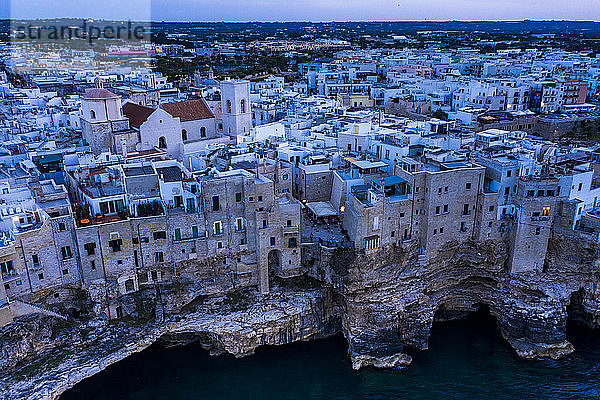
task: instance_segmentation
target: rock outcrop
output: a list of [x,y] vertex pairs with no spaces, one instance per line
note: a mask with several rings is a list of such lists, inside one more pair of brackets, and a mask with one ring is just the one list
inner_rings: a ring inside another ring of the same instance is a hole
[[393,247],[372,256],[358,255],[344,275],[344,332],[349,342],[350,354],[356,367],[368,365],[390,364],[390,359],[397,359],[400,366],[408,360],[398,357],[404,346],[427,350],[430,331],[434,319],[452,319],[486,306],[496,319],[501,334],[520,356],[528,358],[546,357],[558,358],[573,351],[573,347],[566,339],[567,308],[575,302],[577,315],[572,314],[594,327],[600,326],[600,294],[598,290],[600,253],[597,242],[574,235],[556,235],[551,238],[546,264],[541,274],[511,275],[505,265],[508,255],[508,246],[503,242],[467,243],[448,243],[436,257],[423,265],[415,255],[416,249]]
[[473,311],[486,307],[496,319],[499,331],[520,356],[529,358],[544,357],[557,358],[574,351],[566,336],[566,324],[569,317],[578,319],[593,327],[600,326],[600,250],[595,240],[572,233],[554,235],[550,240],[546,262],[541,273],[512,275],[507,269],[508,245],[502,242],[466,243],[451,242],[446,244],[436,257],[425,262],[414,248],[390,247],[372,255],[356,254],[352,251],[336,251],[315,272],[333,285],[286,283],[275,285],[271,295],[261,296],[253,289],[240,289],[221,294],[216,291],[198,291],[197,287],[176,282],[160,287],[161,305],[157,306],[154,288],[137,294],[128,301],[135,317],[109,322],[99,319],[66,323],[46,317],[24,317],[0,332],[1,371],[0,396],[5,399],[53,399],[83,379],[130,355],[158,342],[168,345],[196,342],[215,355],[226,352],[239,357],[250,355],[260,346],[281,344],[330,336],[342,332],[348,340],[350,358],[355,369],[371,366],[380,368],[403,367],[412,362],[404,348],[427,349],[433,321],[460,318]]
[[[199,306],[193,311],[175,316],[161,323],[138,324],[134,321],[111,323],[99,320],[93,320],[74,328],[64,330],[55,337],[55,346],[47,351],[25,351],[11,357],[12,364],[19,363],[24,365],[18,369],[2,369],[2,380],[0,386],[0,399],[55,399],[78,382],[101,371],[110,365],[146,348],[156,342],[177,343],[197,341],[214,354],[226,352],[239,357],[250,355],[260,346],[285,344],[295,341],[316,339],[333,335],[340,331],[339,312],[331,300],[329,290],[312,289],[300,291],[276,290],[266,298],[259,298],[255,292],[247,292],[243,296],[252,296],[248,305],[239,310],[241,304],[228,302],[226,298],[214,298]],[[28,329],[22,321],[9,327],[4,334],[14,334],[15,330]],[[48,329],[41,328],[37,331],[31,331],[31,337],[39,335],[39,339],[48,337]],[[10,342],[1,348],[4,354],[11,353]],[[43,326],[49,325],[45,319],[38,323]]]

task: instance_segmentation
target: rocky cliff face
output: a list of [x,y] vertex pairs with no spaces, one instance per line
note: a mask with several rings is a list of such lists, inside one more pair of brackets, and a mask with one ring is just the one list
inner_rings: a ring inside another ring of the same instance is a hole
[[342,254],[328,259],[327,275],[334,278],[335,288],[304,281],[275,285],[271,295],[260,297],[254,289],[232,291],[225,295],[203,291],[198,297],[198,288],[178,282],[161,286],[161,321],[158,316],[155,289],[147,289],[124,301],[137,317],[108,323],[98,319],[66,324],[42,317],[25,318],[0,331],[0,399],[53,399],[74,384],[116,362],[157,342],[167,345],[197,342],[214,354],[226,352],[242,357],[251,354],[260,345],[276,345],[328,336],[343,332],[349,342],[349,353],[355,369],[367,366],[390,367],[409,365],[412,360],[403,352],[406,346],[426,350],[433,320],[459,318],[484,306],[496,318],[499,330],[520,356],[527,357],[559,357],[573,350],[565,335],[567,317],[577,318],[594,327],[600,326],[600,252],[597,244],[589,238],[568,234],[552,236],[543,273],[527,275],[510,275],[506,266],[508,247],[505,243],[447,243],[437,257],[425,264],[418,259],[416,249],[392,247],[373,255]]
[[451,319],[486,306],[497,320],[499,330],[519,355],[527,358],[542,357],[557,358],[573,351],[572,345],[566,340],[566,323],[569,315],[584,320],[591,326],[600,327],[600,293],[598,286],[600,252],[596,243],[580,236],[555,235],[550,241],[548,255],[543,274],[511,275],[505,265],[508,255],[507,244],[494,242],[478,243],[447,243],[438,256],[425,265],[420,264],[413,249],[390,248],[374,256],[358,256],[344,276],[345,290],[343,298],[345,303],[344,328],[355,367],[370,365],[394,366],[408,364],[409,358],[401,356],[404,345],[427,350],[429,334],[434,319]]
[[[26,343],[32,344],[51,336],[53,323],[45,319],[31,318],[37,322],[23,321],[9,326],[1,333],[16,338],[11,342],[0,341],[0,351],[11,361],[7,368],[1,368],[0,399],[55,399],[66,390],[82,380],[101,371],[110,365],[146,348],[156,342],[175,344],[194,341],[199,343],[214,354],[227,352],[239,357],[251,355],[258,346],[286,344],[294,341],[315,339],[337,334],[340,330],[339,313],[331,299],[330,290],[312,289],[293,291],[281,288],[266,297],[261,297],[254,291],[249,290],[223,297],[209,298],[176,315],[167,316],[162,323],[149,322],[141,324],[138,320],[122,321],[108,324],[101,320],[93,320],[61,330],[51,341],[53,347],[28,349]],[[31,332],[24,336],[18,336],[22,330]],[[13,345],[22,342],[25,346],[17,347]],[[39,327],[32,330],[31,323]]]

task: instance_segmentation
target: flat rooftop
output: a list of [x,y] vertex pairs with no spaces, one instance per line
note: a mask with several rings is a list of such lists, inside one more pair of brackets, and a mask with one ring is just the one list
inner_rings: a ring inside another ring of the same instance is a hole
[[126,177],[132,177],[146,175],[150,175],[155,173],[153,167],[148,165],[149,166],[133,166],[123,167],[124,172]]

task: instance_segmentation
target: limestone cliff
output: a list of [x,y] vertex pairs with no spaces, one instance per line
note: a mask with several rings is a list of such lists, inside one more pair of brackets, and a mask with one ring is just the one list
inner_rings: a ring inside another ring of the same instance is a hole
[[527,275],[511,275],[507,269],[508,245],[502,242],[467,243],[449,242],[434,259],[424,262],[412,247],[391,247],[374,254],[367,255],[339,249],[323,259],[313,273],[329,285],[310,280],[282,281],[275,285],[270,295],[260,296],[255,289],[230,289],[225,295],[216,291],[199,291],[197,284],[176,281],[156,288],[147,288],[121,301],[134,317],[110,322],[97,318],[70,321],[66,323],[46,317],[23,318],[0,331],[1,372],[0,397],[7,399],[30,399],[54,398],[74,384],[116,362],[157,342],[172,345],[194,341],[215,354],[226,352],[245,357],[262,345],[276,345],[328,336],[342,332],[348,340],[350,356],[356,369],[367,366],[392,367],[410,364],[410,357],[404,353],[405,346],[427,350],[430,330],[435,319],[454,319],[485,306],[497,320],[498,329],[519,355],[526,357],[559,357],[573,350],[565,335],[567,317],[577,318],[595,327],[600,326],[600,252],[594,238],[566,233],[553,235],[543,272]]
[[451,319],[482,307],[489,307],[490,313],[496,317],[499,330],[519,355],[526,358],[543,357],[556,358],[573,351],[572,346],[566,339],[566,325],[569,305],[572,317],[583,319],[591,326],[600,327],[600,291],[598,291],[600,254],[594,241],[581,236],[556,235],[550,239],[548,256],[542,274],[510,275],[505,265],[508,255],[508,246],[503,242],[469,243],[447,243],[438,256],[424,265],[417,259],[415,249],[389,248],[372,256],[358,255],[344,275],[344,332],[349,342],[350,352],[356,368],[368,365],[406,365],[410,359],[401,356],[404,345],[427,350],[429,334],[434,318]]
[[[309,340],[333,335],[340,331],[339,313],[330,298],[331,294],[328,290],[307,289],[300,292],[277,288],[271,295],[261,298],[254,290],[227,296],[207,299],[188,310],[166,318],[163,322],[140,323],[134,320],[109,323],[96,319],[74,326],[58,329],[51,320],[34,318],[11,325],[1,333],[0,350],[9,363],[3,365],[0,384],[0,399],[55,399],[66,390],[82,380],[101,371],[108,366],[146,348],[156,342],[176,343],[196,341],[215,354],[227,352],[239,357],[252,354],[257,347],[264,345],[278,345],[303,340]],[[46,337],[52,346],[28,349],[39,340],[44,342]],[[12,341],[4,340],[6,335],[14,337]],[[51,342],[50,337],[54,329],[55,333]],[[13,346],[22,341],[22,346]]]

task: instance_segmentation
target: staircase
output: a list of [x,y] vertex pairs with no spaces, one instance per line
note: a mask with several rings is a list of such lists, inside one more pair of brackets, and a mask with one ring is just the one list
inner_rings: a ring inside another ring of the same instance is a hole
[[36,306],[19,300],[14,300],[10,302],[11,312],[15,318],[20,316],[39,313],[44,315],[53,317],[65,320],[67,320],[66,316],[46,309],[41,307]]

